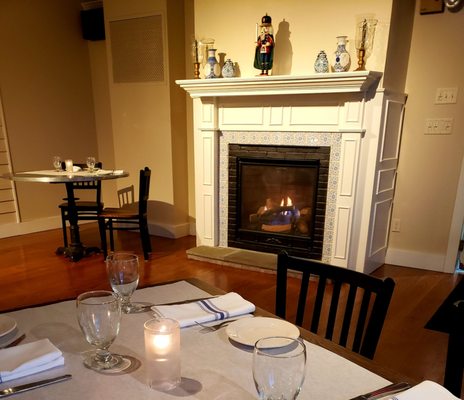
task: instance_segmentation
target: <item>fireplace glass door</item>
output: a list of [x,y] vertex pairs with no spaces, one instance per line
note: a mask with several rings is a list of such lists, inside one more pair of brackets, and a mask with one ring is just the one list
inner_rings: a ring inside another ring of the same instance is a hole
[[229,246],[276,253],[284,249],[290,253],[313,258],[320,259],[322,250],[321,223],[325,210],[326,170],[322,175],[321,159],[276,159],[257,156],[235,157],[236,178],[232,179],[229,212]]

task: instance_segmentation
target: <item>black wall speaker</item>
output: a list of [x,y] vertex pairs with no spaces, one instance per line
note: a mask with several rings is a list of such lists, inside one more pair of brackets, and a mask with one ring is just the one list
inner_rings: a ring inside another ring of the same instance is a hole
[[83,38],[87,40],[95,41],[100,40],[104,40],[105,36],[104,21],[103,8],[91,8],[93,9],[81,10],[80,12]]

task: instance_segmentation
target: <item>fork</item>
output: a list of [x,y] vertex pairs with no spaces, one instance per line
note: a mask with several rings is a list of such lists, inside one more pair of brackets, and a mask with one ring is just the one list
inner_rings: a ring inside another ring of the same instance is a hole
[[216,331],[227,325],[232,322],[236,320],[237,319],[230,319],[226,320],[214,325],[208,325],[195,321],[196,324],[200,326],[206,330],[211,332]]

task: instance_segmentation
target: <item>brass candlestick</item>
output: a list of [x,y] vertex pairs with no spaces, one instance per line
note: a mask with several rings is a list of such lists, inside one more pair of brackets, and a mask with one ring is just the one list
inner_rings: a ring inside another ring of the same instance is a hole
[[365,71],[365,56],[366,52],[364,48],[360,48],[359,50],[358,48],[358,68],[354,70],[356,71]]
[[375,31],[377,20],[375,19],[367,19],[365,17],[362,21],[357,24],[356,35],[355,42],[358,53],[358,68],[354,71],[365,71],[365,66],[366,60],[370,55],[372,50]]
[[195,62],[193,63],[194,67],[194,79],[200,79],[200,64],[199,62]]

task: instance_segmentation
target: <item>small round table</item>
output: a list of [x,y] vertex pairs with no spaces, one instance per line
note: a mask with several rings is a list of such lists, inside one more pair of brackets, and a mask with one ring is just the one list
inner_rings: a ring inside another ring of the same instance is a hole
[[59,247],[56,252],[58,254],[63,254],[68,257],[73,261],[78,261],[87,255],[94,253],[100,250],[95,248],[87,248],[81,243],[80,238],[76,205],[76,200],[74,194],[73,182],[78,182],[117,179],[129,176],[128,172],[121,170],[98,170],[93,172],[85,171],[69,172],[63,171],[43,170],[41,171],[28,171],[2,175],[1,177],[15,181],[24,182],[53,183],[64,183],[66,188],[69,213],[70,232],[71,244],[67,247]]

